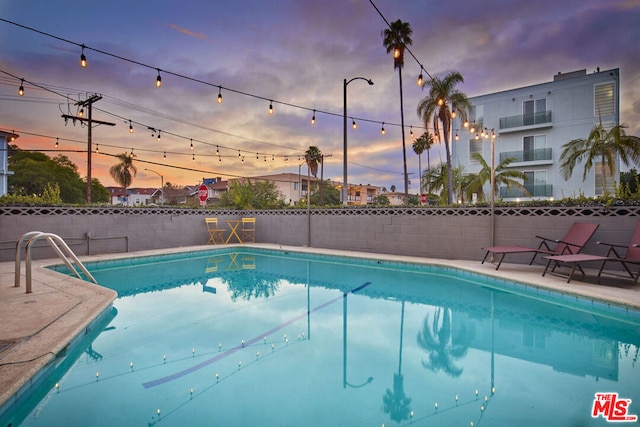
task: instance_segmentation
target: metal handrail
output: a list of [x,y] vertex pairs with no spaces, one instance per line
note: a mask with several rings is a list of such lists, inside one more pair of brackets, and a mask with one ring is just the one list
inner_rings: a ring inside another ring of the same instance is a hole
[[[26,278],[26,293],[32,293],[31,258],[31,245],[41,238],[45,238],[49,243],[52,248],[62,260],[65,264],[78,278],[82,279],[82,276],[78,272],[69,259],[70,257],[86,277],[94,283],[99,284],[96,280],[81,262],[61,237],[55,234],[37,231],[33,231],[24,234],[18,240],[16,244],[15,279],[15,287],[20,287],[20,267],[21,263],[20,256],[20,250],[23,242],[27,241],[26,248],[25,262]],[[62,249],[67,253],[65,254]]]

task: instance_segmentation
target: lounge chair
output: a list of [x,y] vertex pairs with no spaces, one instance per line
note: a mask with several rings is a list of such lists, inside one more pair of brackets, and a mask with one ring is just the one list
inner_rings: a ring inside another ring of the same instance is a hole
[[[609,246],[607,256],[602,265],[598,274],[599,278],[607,262],[620,262],[629,275],[634,279],[634,285],[637,284],[640,274],[640,266],[634,276],[628,265],[629,264],[633,264],[640,265],[640,220],[636,225],[635,230],[628,245],[612,244],[613,243],[596,242],[599,244]],[[616,248],[626,248],[625,256],[620,256]]]
[[[554,256],[579,253],[595,232],[599,226],[598,224],[575,222],[562,239],[551,239],[540,236],[535,237],[541,240],[537,248],[533,248],[518,246],[499,246],[483,248],[486,253],[481,263],[484,263],[490,253],[502,254],[496,268],[498,270],[504,258],[507,254],[520,253],[533,253],[533,257],[529,263],[531,265],[538,254],[542,254]],[[550,244],[556,243],[552,250]]]

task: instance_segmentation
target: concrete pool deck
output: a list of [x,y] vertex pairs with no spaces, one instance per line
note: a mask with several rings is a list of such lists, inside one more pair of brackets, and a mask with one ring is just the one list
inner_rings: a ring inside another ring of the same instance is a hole
[[[20,287],[14,287],[15,263],[0,263],[0,407],[11,402],[28,389],[33,377],[53,360],[76,337],[84,333],[89,324],[101,313],[108,309],[117,296],[114,291],[59,273],[43,268],[48,265],[61,263],[60,259],[32,261],[32,293],[25,294],[25,277],[23,260]],[[242,245],[268,249],[280,249],[289,251],[440,265],[457,268],[527,284],[532,286],[567,294],[573,294],[592,299],[640,309],[640,285],[633,286],[633,279],[619,275],[604,274],[598,283],[594,270],[586,269],[587,277],[576,274],[570,283],[566,284],[568,268],[564,267],[557,271],[562,274],[549,273],[543,278],[544,265],[533,265],[504,263],[497,272],[493,263],[480,264],[482,253],[475,261],[435,259],[299,247],[291,247],[269,244]],[[215,248],[211,246],[195,246],[119,254],[111,254],[80,257],[82,262],[137,256],[142,256],[182,252]],[[224,245],[217,248],[226,249],[239,245]]]

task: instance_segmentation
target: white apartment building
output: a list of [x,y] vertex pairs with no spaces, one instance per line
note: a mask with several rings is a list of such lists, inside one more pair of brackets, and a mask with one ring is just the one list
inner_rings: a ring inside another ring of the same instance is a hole
[[[591,74],[584,70],[554,75],[553,81],[469,98],[473,107],[469,119],[469,127],[465,128],[458,118],[453,121],[452,163],[454,167],[463,166],[463,173],[477,173],[481,168],[480,163],[470,156],[476,152],[481,153],[487,164],[491,165],[491,131],[495,132],[494,157],[496,167],[504,158],[516,158],[509,167],[523,172],[528,177],[524,184],[531,196],[526,196],[521,190],[501,188],[496,196],[508,201],[519,200],[549,200],[582,195],[591,197],[603,194],[604,188],[602,164],[598,163],[593,166],[583,182],[584,164],[577,164],[570,179],[565,180],[560,170],[560,158],[563,145],[574,139],[587,138],[594,125],[600,122],[608,129],[619,124],[619,69],[603,71],[597,70]],[[606,173],[608,191],[612,193],[614,180],[619,181],[619,161],[617,161],[615,176]],[[490,193],[490,183],[483,188],[487,198]],[[482,131],[487,128],[487,136],[483,138]]]

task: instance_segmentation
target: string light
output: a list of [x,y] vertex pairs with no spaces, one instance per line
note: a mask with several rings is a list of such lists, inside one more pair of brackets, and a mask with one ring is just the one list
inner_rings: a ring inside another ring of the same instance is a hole
[[59,144],[59,138],[56,138],[55,148],[58,148]]
[[23,83],[24,85],[24,79],[21,79],[21,82],[18,91],[19,96],[23,96],[24,94],[24,88]]
[[161,130],[158,130],[157,137],[157,141],[160,142],[161,136]]
[[219,93],[217,99],[217,101],[220,105],[223,101],[223,99],[221,93],[221,86],[219,86]]
[[314,125],[316,123],[316,119],[315,114],[316,110],[314,108],[313,113],[313,115],[311,120],[311,124]]
[[394,59],[398,59],[401,55],[401,50],[397,47],[395,47],[394,50],[393,55]]
[[163,152],[163,158],[166,159],[166,152]]
[[78,117],[83,117],[84,113],[84,109],[82,108],[81,108],[78,113]]
[[96,153],[100,152],[99,151],[99,144],[96,144]]
[[272,102],[271,100],[270,103],[268,111],[270,115],[272,115],[274,111],[273,109]]
[[220,153],[219,152],[219,146],[216,146],[216,155],[220,156],[219,155]]
[[195,154],[192,154],[192,161],[195,161]]
[[353,129],[357,129],[357,124],[353,118],[352,119],[352,127]]
[[129,133],[133,134],[134,132],[134,128],[133,128],[131,120],[129,120],[130,125],[129,128]]
[[158,87],[158,88],[162,86],[162,79],[160,73],[160,69],[158,68],[157,70],[158,74],[156,80],[156,87]]
[[195,149],[194,148],[192,139],[191,138],[190,149],[191,150]]
[[423,77],[422,70],[423,72],[423,68],[421,65],[420,72],[420,73],[417,80],[417,85],[419,86],[423,86]]
[[86,68],[87,64],[87,60],[85,55],[84,52],[85,46],[84,44],[80,47],[82,47],[82,50],[80,58],[80,64],[82,68]]
[[414,134],[412,128],[412,126],[410,126],[410,138],[412,139],[414,138]]
[[459,136],[457,132],[456,132],[455,136],[455,140],[458,141],[459,140]]
[[382,124],[381,130],[381,134],[384,135],[386,134],[386,131],[384,127],[384,121]]

